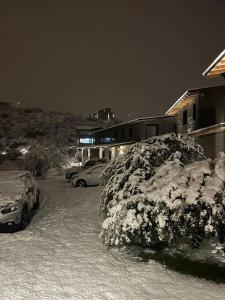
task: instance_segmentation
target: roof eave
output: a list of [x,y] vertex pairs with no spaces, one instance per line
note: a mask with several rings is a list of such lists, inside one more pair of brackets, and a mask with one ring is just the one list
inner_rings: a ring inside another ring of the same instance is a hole
[[[184,92],[172,106],[166,111],[165,115],[168,115],[173,108],[189,93],[189,90],[188,90]],[[170,115],[168,116],[173,116],[171,115]]]
[[215,66],[220,60],[224,55],[225,57],[225,48],[214,60],[209,66],[202,74],[205,78],[208,74]]

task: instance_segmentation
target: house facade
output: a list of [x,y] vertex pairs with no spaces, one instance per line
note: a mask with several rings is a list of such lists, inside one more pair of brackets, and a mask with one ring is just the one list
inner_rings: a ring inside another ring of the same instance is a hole
[[204,148],[207,156],[211,157],[215,157],[220,151],[224,151],[225,107],[225,85],[223,86],[217,86],[205,88],[202,88],[186,91],[165,114],[168,116],[176,116],[177,122],[177,132],[183,134],[188,134],[196,138],[196,139]]
[[176,131],[176,117],[172,116],[160,116],[158,117],[141,118],[126,122],[103,129],[93,130],[91,133],[93,143],[88,145],[79,145],[78,149],[80,149],[82,154],[82,161],[85,161],[86,159],[101,158],[106,158],[108,161],[117,157],[125,154],[129,149],[131,145],[135,143],[153,136],[161,135],[167,133]]
[[[94,130],[101,129],[91,126],[77,126],[76,129],[76,143],[77,147],[76,148],[80,151],[80,155],[82,162],[84,162],[92,158],[91,155],[93,156],[93,152],[92,154],[91,151],[92,147],[94,144],[94,139],[92,133]],[[95,154],[96,155],[99,153]]]
[[[225,152],[225,85],[219,86],[205,87],[189,90],[184,93],[167,111],[164,116],[155,117],[141,118],[109,127],[104,129],[92,129],[86,137],[80,137],[78,141],[78,146],[81,150],[82,156],[82,161],[93,158],[105,158],[109,160],[116,158],[117,156],[124,155],[129,149],[131,145],[135,143],[153,136],[174,132],[181,134],[187,134],[194,137],[203,147],[207,156],[213,158],[217,156],[220,151]],[[203,73],[203,76],[210,78],[219,77],[225,77],[225,49]],[[109,120],[115,116],[110,109],[104,109],[95,113],[95,117],[104,120]]]

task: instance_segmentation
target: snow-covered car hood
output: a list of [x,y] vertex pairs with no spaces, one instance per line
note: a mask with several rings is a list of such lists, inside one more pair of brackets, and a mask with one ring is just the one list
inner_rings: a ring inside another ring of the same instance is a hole
[[9,203],[13,203],[18,200],[20,200],[23,196],[25,192],[25,185],[23,181],[21,180],[20,176],[24,174],[23,172],[14,171],[10,171],[6,172],[0,172],[0,207]]

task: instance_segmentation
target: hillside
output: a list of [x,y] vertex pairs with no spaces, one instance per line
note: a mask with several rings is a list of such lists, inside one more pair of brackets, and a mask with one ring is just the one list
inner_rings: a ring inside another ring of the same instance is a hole
[[25,108],[23,109],[13,109],[10,117],[0,118],[0,137],[2,141],[7,144],[17,144],[26,143],[30,144],[33,140],[37,140],[46,145],[53,144],[60,146],[70,146],[76,144],[76,127],[84,125],[86,126],[101,127],[106,127],[115,123],[98,120],[73,113],[62,113],[54,111],[49,112],[36,108]]

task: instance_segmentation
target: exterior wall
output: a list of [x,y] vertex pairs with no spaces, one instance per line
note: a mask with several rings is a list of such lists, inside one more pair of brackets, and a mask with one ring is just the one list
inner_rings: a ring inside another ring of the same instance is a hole
[[[82,148],[82,162],[84,162],[88,159],[99,158],[105,158],[109,160],[116,158],[116,157],[125,155],[130,148],[133,143],[141,141],[153,136],[159,135],[176,131],[176,118],[172,117],[166,118],[161,117],[161,118],[148,119],[140,120],[133,122],[123,124],[119,125],[93,133],[92,137],[95,141],[93,147],[91,146],[85,147],[85,145],[80,145]],[[83,137],[87,137],[87,132],[83,131],[78,133],[77,138]],[[131,143],[127,145],[126,143]]]
[[197,137],[196,139],[203,148],[205,151],[206,156],[212,158],[216,158],[220,151],[221,152],[225,152],[225,132],[223,131],[221,132],[215,133],[207,135]]
[[[185,107],[177,116],[177,123],[178,133],[189,133],[195,130],[206,128],[210,126],[216,125],[225,122],[225,86],[220,86],[216,87],[206,88],[199,90],[199,95],[194,102]],[[196,139],[199,143],[204,149],[207,156],[210,157],[215,158],[220,151],[225,151],[225,147],[224,143],[225,139],[225,135],[224,132],[218,132],[196,137]],[[187,123],[185,126],[183,123],[183,114],[184,110],[187,110]],[[196,120],[193,119],[193,105],[195,105],[196,111]]]
[[[206,88],[199,90],[200,94],[194,102],[187,106],[177,114],[177,127],[179,133],[187,133],[199,129],[218,124],[225,122],[225,86]],[[187,109],[187,120],[188,120],[186,125],[183,124],[183,112]],[[193,119],[193,104],[196,108],[196,120]]]
[[78,146],[85,145],[90,145],[94,143],[94,142],[92,134],[92,130],[94,129],[90,128],[91,129],[86,128],[84,129],[77,129],[76,132],[76,136],[77,144]]
[[202,91],[202,95],[200,97],[198,107],[198,125],[197,123],[198,128],[202,128],[225,122],[225,86],[220,86],[222,87],[215,87],[207,89]]
[[135,122],[127,123],[115,126],[98,132],[94,133],[95,142],[97,145],[101,144],[122,143],[133,142],[137,142],[148,138],[152,136],[159,135],[176,131],[176,118],[159,118],[143,120],[139,120]]
[[[183,110],[178,113],[177,118],[177,131],[182,134],[190,132],[197,129],[198,110],[198,100],[184,108]],[[186,109],[187,111],[187,123],[185,126],[183,123],[183,113]],[[193,111],[194,103],[196,106],[196,118],[194,121],[193,115]]]

